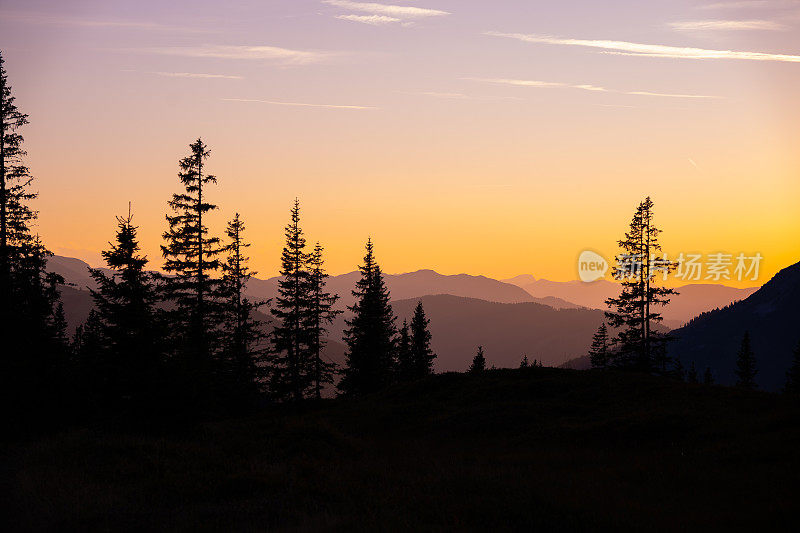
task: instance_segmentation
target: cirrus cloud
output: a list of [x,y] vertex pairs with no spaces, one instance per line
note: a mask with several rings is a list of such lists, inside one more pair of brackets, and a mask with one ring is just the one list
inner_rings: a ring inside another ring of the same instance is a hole
[[323,0],[323,3],[333,6],[360,12],[365,12],[380,15],[403,18],[415,18],[450,15],[450,13],[445,11],[411,6],[389,5],[370,2],[356,2],[348,0]]
[[587,91],[631,95],[676,98],[699,99],[715,99],[721,97],[708,95],[665,93],[646,91],[630,91],[610,89],[600,86],[588,84],[574,84],[559,82],[552,82],[536,80],[530,80],[499,78],[462,78],[466,80],[488,83],[522,87],[545,88],[564,88],[577,89]]
[[204,45],[200,46],[187,46],[152,48],[142,50],[148,52],[165,55],[170,55],[186,57],[232,59],[270,60],[278,63],[299,65],[320,62],[331,57],[336,54],[330,52],[299,50],[295,50],[272,46],[260,45]]
[[338,15],[334,18],[378,26],[402,21],[401,19],[382,15],[358,15],[351,14],[347,15]]
[[373,106],[351,105],[323,104],[311,103],[294,102],[278,101],[259,99],[229,98],[222,98],[223,101],[233,102],[258,103],[281,106],[302,107],[321,108],[338,109],[361,110],[374,110],[379,108]]
[[715,31],[719,30],[724,31],[751,30],[786,30],[786,26],[770,20],[700,20],[698,21],[692,21],[674,22],[668,23],[668,26],[679,31]]
[[543,35],[512,33],[506,33],[490,31],[484,33],[491,36],[510,38],[530,43],[585,47],[601,49],[607,54],[647,57],[706,60],[713,59],[729,59],[786,62],[800,62],[800,55],[768,53],[760,52],[704,49],[689,47],[680,47],[656,44],[646,44],[623,41],[564,38]]

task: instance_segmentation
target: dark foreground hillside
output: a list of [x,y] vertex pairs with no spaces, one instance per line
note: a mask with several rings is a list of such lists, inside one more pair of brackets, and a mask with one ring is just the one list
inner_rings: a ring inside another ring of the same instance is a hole
[[549,369],[491,371],[479,376],[444,374],[359,401],[337,400],[299,409],[279,408],[244,417],[146,433],[76,429],[3,446],[3,530],[174,530],[289,530],[532,529],[586,530],[610,527],[660,530],[722,528],[761,530],[797,518],[800,489],[800,408],[780,396],[763,393],[746,393],[724,388],[686,385],[649,377]]

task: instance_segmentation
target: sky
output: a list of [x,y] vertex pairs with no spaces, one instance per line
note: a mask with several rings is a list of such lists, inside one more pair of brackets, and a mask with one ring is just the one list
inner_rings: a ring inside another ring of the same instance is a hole
[[612,257],[639,201],[651,195],[664,249],[671,254],[761,253],[760,281],[725,281],[732,286],[758,285],[800,257],[800,0],[632,0],[628,1],[438,0],[272,0],[78,1],[0,0],[0,45],[17,102],[32,122],[22,131],[38,192],[39,232],[52,251],[100,265],[100,252],[114,236],[115,215],[125,214],[131,201],[144,250],[157,269],[168,199],[179,190],[177,162],[199,136],[213,151],[208,167],[220,180],[207,194],[220,207],[208,224],[221,236],[226,221],[239,211],[246,224],[252,265],[263,278],[277,274],[284,229],[293,199],[300,198],[305,235],[326,246],[328,269],[335,274],[353,271],[362,259],[365,239],[372,237],[382,269],[393,274],[427,268],[446,274],[466,273],[503,279],[521,274],[561,281],[577,279],[577,258],[586,249]]

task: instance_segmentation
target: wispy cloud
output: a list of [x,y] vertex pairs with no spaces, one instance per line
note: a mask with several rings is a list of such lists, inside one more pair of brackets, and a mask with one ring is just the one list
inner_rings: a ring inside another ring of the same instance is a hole
[[798,4],[797,0],[736,0],[727,2],[714,2],[709,4],[697,5],[697,9],[711,10],[720,9],[739,9],[774,8],[788,7],[791,6],[796,7]]
[[399,22],[402,22],[402,19],[383,15],[355,15],[352,14],[348,15],[338,15],[334,18],[378,26]]
[[774,31],[787,29],[786,26],[773,21],[765,20],[702,20],[698,21],[692,21],[674,22],[668,23],[668,26],[679,31],[725,31],[748,30],[770,30]]
[[0,19],[12,20],[19,23],[61,26],[70,26],[94,28],[131,29],[151,31],[188,33],[214,33],[218,30],[211,29],[169,25],[147,21],[138,21],[114,19],[96,19],[62,16],[33,12],[0,11]]
[[348,105],[318,104],[312,103],[291,102],[254,99],[232,98],[222,98],[223,101],[235,102],[258,103],[273,105],[303,107],[325,108],[336,109],[365,110],[374,110],[379,108],[372,106]]
[[166,77],[187,78],[210,79],[243,79],[242,76],[217,74],[200,73],[178,72],[152,72],[152,74]]
[[159,54],[187,57],[235,59],[269,60],[285,64],[301,64],[316,63],[328,59],[336,54],[330,52],[295,50],[272,46],[203,45],[194,47],[169,47],[142,49],[141,50]]
[[348,0],[323,0],[323,3],[333,6],[348,9],[354,11],[399,18],[419,18],[449,15],[450,13],[445,11],[411,6],[390,5],[368,2],[356,2]]
[[503,78],[463,78],[463,79],[480,82],[516,86],[521,87],[544,88],[567,88],[587,91],[630,95],[675,98],[700,99],[712,99],[721,98],[717,96],[688,94],[665,93],[645,91],[629,91],[610,89],[600,86],[588,84],[573,84],[558,82],[553,82],[534,80],[508,79]]
[[608,54],[648,57],[707,60],[712,59],[727,59],[790,62],[800,62],[800,55],[780,54],[744,51],[714,50],[653,44],[645,44],[622,41],[602,40],[592,40],[563,38],[541,35],[534,35],[514,33],[491,32],[485,32],[486,35],[516,39],[525,42],[572,46],[577,46],[601,49]]
[[430,91],[417,91],[415,92],[405,92],[402,94],[406,94],[420,96],[425,96],[444,99],[461,100],[521,100],[517,97],[505,96],[488,96],[472,95],[461,93]]

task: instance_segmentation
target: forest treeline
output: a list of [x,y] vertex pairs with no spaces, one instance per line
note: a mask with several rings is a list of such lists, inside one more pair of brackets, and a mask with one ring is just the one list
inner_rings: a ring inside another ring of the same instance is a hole
[[282,251],[278,296],[271,302],[249,300],[244,291],[254,273],[248,267],[246,225],[238,213],[229,221],[221,238],[207,226],[208,214],[219,208],[211,200],[217,177],[208,172],[209,147],[198,138],[178,164],[179,189],[168,202],[167,227],[163,234],[161,274],[147,270],[148,260],[141,252],[132,212],[117,218],[115,235],[102,256],[109,270],[90,269],[97,288],[90,290],[94,305],[86,321],[69,337],[58,288],[65,280],[46,271],[47,258],[52,255],[32,230],[38,215],[29,205],[36,198],[29,169],[24,165],[21,129],[29,120],[17,107],[0,54],[2,161],[0,188],[0,290],[2,295],[3,389],[16,404],[35,408],[66,401],[82,408],[190,408],[250,404],[265,400],[294,401],[321,397],[341,373],[337,388],[341,394],[362,395],[401,380],[413,380],[432,372],[434,358],[428,319],[420,301],[410,322],[398,329],[387,289],[371,240],[367,240],[360,278],[353,290],[355,299],[344,335],[347,357],[342,369],[323,356],[328,327],[340,310],[333,308],[339,297],[327,291],[323,245],[307,243],[301,224],[299,200],[291,208]]
[[[70,336],[58,290],[64,279],[47,271],[47,259],[51,254],[34,230],[37,214],[30,205],[37,196],[29,168],[25,164],[22,131],[29,118],[17,108],[0,53],[0,301],[1,374],[5,404],[20,413],[66,406],[79,412],[202,409],[220,406],[320,399],[326,391],[357,396],[377,391],[395,382],[413,380],[432,373],[434,360],[429,321],[420,301],[411,320],[398,327],[372,241],[368,238],[344,332],[345,360],[341,368],[323,355],[330,324],[342,310],[335,307],[339,296],[326,290],[325,248],[317,241],[311,246],[302,230],[300,202],[296,199],[290,210],[281,257],[277,296],[271,301],[255,301],[247,297],[246,286],[255,273],[250,269],[245,221],[236,213],[219,236],[207,226],[208,215],[219,208],[212,201],[217,177],[209,172],[210,148],[198,137],[178,163],[179,190],[168,200],[160,274],[148,269],[148,260],[141,252],[133,212],[117,217],[113,239],[101,254],[108,268],[89,270],[97,286],[90,291],[94,305],[86,321]],[[662,319],[658,311],[675,291],[655,284],[655,272],[668,272],[677,265],[665,260],[643,261],[633,276],[620,276],[621,294],[607,301],[606,321],[595,334],[589,354],[593,367],[625,369],[700,381],[693,363],[687,373],[679,360],[666,357],[670,335],[655,327]],[[652,258],[661,250],[653,217],[653,203],[648,196],[638,207],[620,246],[625,255]],[[742,387],[754,388],[755,360],[746,335],[738,357],[737,376]],[[800,381],[800,347],[786,389],[796,390]],[[468,371],[481,372],[488,366],[481,346]],[[542,364],[524,357],[520,368],[536,368]],[[705,369],[704,382],[713,383],[711,369]]]

